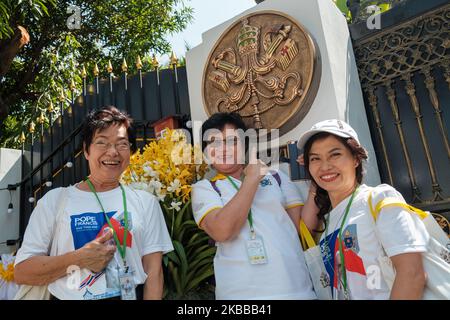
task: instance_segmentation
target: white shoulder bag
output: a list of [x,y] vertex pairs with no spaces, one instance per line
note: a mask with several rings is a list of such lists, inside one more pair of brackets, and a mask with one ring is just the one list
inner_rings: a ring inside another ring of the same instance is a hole
[[[422,253],[424,269],[427,275],[427,281],[422,300],[450,300],[450,240],[434,218],[430,212],[426,212],[393,198],[385,198],[374,206],[372,204],[372,193],[370,193],[368,200],[370,210],[375,222],[380,212],[383,208],[394,207],[400,207],[413,214],[417,214],[423,222],[430,237],[427,247],[427,251]],[[392,289],[393,283],[395,279],[395,269],[389,257],[386,255],[378,258],[381,268],[381,272],[388,286]]]
[[[15,300],[50,300],[50,293],[48,290],[48,285],[38,286],[25,285],[21,285],[14,299]],[[67,188],[62,187],[60,194],[58,198],[60,201],[57,210],[56,218],[53,227],[53,233],[49,256],[57,256],[57,250],[56,239],[60,232],[61,225],[60,221],[64,211],[67,198]]]
[[320,246],[315,244],[315,242],[305,223],[300,219],[300,237],[302,245],[304,252],[305,261],[308,269],[313,286],[315,292],[319,300],[332,300],[332,293],[331,282],[323,261],[321,253]]

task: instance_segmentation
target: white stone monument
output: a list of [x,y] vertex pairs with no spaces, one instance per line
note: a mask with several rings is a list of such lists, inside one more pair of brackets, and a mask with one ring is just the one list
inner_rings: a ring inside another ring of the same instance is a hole
[[274,10],[289,16],[295,20],[309,32],[315,41],[320,52],[321,68],[321,77],[318,91],[311,108],[304,118],[297,126],[280,137],[280,143],[285,144],[291,140],[297,140],[301,134],[315,123],[327,119],[335,118],[346,121],[356,130],[363,145],[369,152],[369,161],[366,167],[367,172],[365,182],[370,185],[376,185],[380,183],[380,178],[373,146],[370,134],[356,65],[350,36],[346,19],[331,0],[267,0],[202,34],[202,43],[188,51],[186,55],[191,114],[193,122],[206,120],[208,116],[203,105],[202,90],[202,84],[203,74],[209,54],[224,31],[235,22],[245,16],[259,11]]

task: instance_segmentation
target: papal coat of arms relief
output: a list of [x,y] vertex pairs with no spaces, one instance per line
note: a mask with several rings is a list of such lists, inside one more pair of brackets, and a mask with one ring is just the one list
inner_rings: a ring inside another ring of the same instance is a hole
[[253,128],[280,129],[281,135],[297,125],[307,113],[316,95],[319,84],[321,69],[318,49],[308,32],[299,24],[283,13],[271,11],[262,11],[247,16],[237,21],[225,31],[215,45],[208,58],[203,77],[203,94],[204,104],[208,115],[218,112],[237,112],[241,115],[248,126]]

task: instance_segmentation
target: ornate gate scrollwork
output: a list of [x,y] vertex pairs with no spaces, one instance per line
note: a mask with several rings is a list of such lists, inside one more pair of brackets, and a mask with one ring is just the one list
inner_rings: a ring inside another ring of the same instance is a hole
[[[427,12],[418,12],[413,18],[401,20],[379,31],[354,40],[354,49],[362,88],[364,92],[368,117],[373,128],[372,133],[382,175],[382,180],[394,186],[404,195],[406,201],[422,209],[439,213],[434,216],[445,231],[449,234],[450,200],[450,158],[448,92],[450,88],[450,4],[446,3],[440,6],[431,7]],[[390,12],[400,15],[403,8],[399,6]]]

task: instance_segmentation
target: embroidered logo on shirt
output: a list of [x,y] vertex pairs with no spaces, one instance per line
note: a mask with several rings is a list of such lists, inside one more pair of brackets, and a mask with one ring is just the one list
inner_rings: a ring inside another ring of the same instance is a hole
[[357,225],[355,224],[351,224],[353,225],[348,225],[345,229],[343,233],[343,237],[345,248],[350,249],[356,253],[359,253],[359,247],[357,237]]
[[265,178],[260,181],[260,185],[263,187],[265,187],[269,185],[272,185],[272,183],[270,179],[269,178]]

